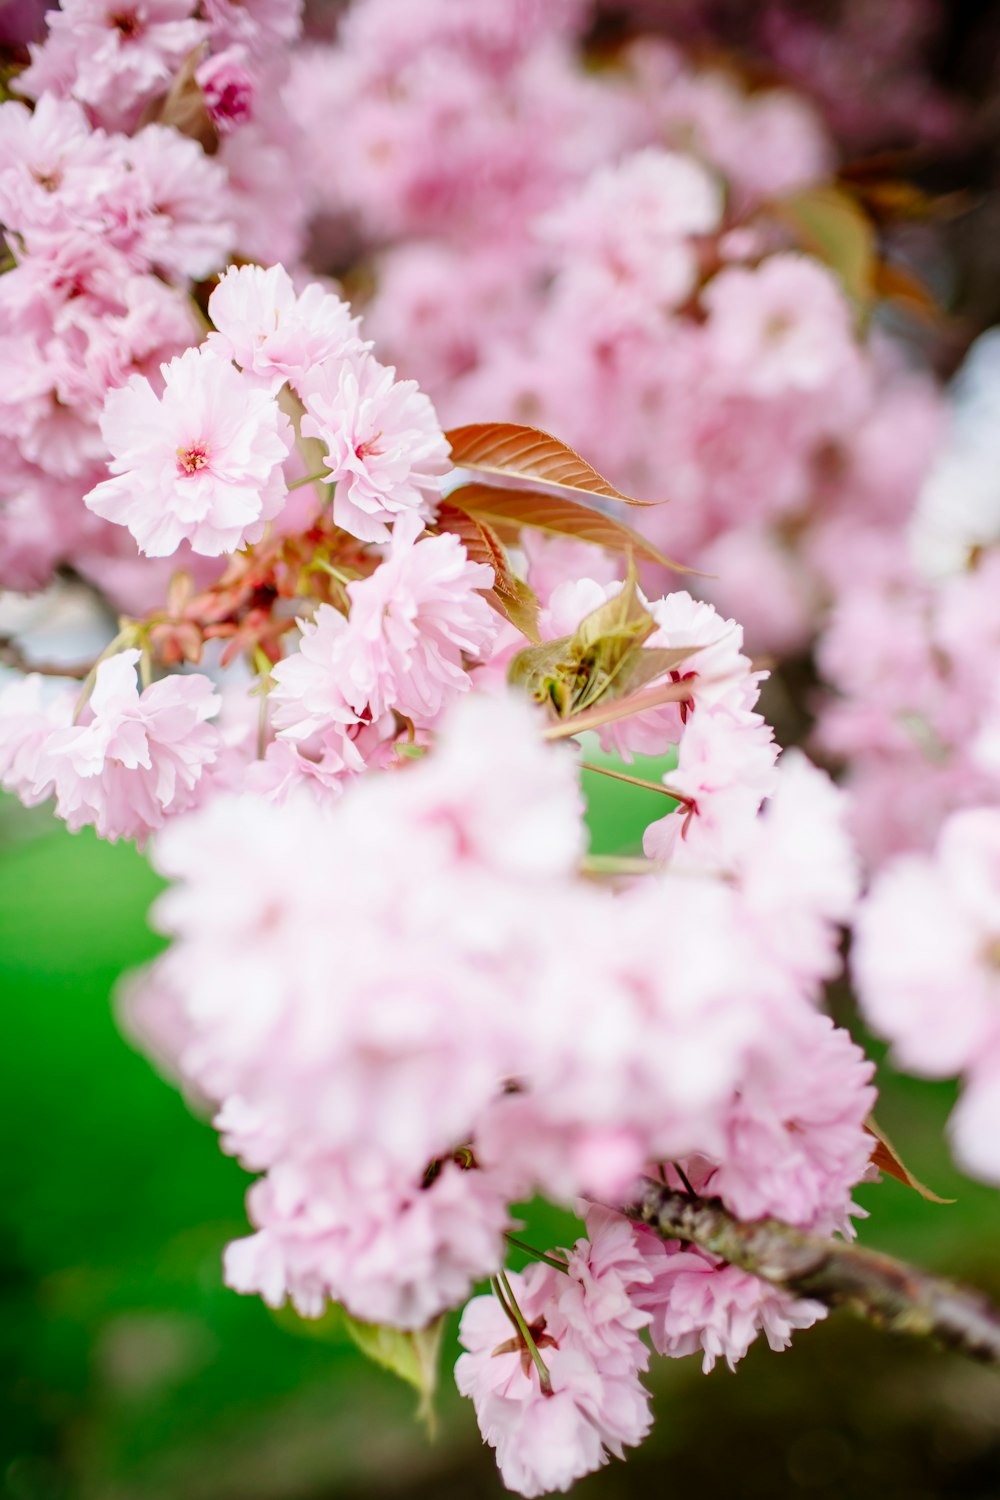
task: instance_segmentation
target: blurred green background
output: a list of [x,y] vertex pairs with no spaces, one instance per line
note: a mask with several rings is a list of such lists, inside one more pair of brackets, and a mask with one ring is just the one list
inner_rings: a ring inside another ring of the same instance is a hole
[[[0,1169],[0,1492],[5,1500],[315,1500],[327,1497],[500,1495],[491,1456],[480,1444],[472,1410],[454,1394],[447,1362],[442,1372],[439,1433],[432,1442],[414,1419],[414,1393],[368,1364],[336,1330],[319,1338],[310,1326],[222,1288],[219,1256],[227,1240],[245,1231],[243,1171],[219,1152],[214,1134],[129,1046],[116,1029],[109,997],[118,975],[157,951],[144,919],[157,879],[131,846],[108,847],[4,801],[0,806],[0,968],[6,1025],[0,1065],[5,1144]],[[837,1315],[778,1357],[756,1346],[734,1376],[722,1367],[706,1378],[695,1360],[655,1362],[655,1436],[638,1453],[577,1487],[582,1500],[673,1491],[737,1500],[789,1495],[874,1500],[995,1500],[1000,1494],[1000,1376],[950,1356],[884,1336]],[[859,1194],[872,1215],[861,1231],[867,1243],[1000,1291],[1000,1195],[960,1178],[949,1163],[942,1127],[954,1097],[950,1088],[900,1079],[882,1065],[880,1119],[918,1175],[957,1203],[939,1208],[891,1181]],[[642,824],[665,809],[662,798],[587,773],[592,841],[597,853],[635,850]],[[528,1238],[551,1243],[574,1233],[567,1219],[535,1209]]]

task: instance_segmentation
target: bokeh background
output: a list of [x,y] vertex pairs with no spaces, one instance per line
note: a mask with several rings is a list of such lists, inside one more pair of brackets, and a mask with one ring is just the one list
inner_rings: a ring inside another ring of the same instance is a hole
[[[215,1134],[126,1042],[116,1025],[111,995],[120,972],[152,956],[159,942],[145,922],[158,880],[130,845],[109,846],[5,800],[0,805],[0,960],[5,1023],[0,1068],[4,1147],[0,1160],[0,1492],[5,1500],[301,1500],[500,1496],[491,1452],[481,1447],[472,1411],[454,1393],[445,1346],[435,1438],[416,1420],[414,1392],[364,1360],[336,1323],[309,1324],[222,1287],[221,1247],[244,1230],[245,1173],[219,1152]],[[1000,1493],[1000,1376],[962,1360],[880,1334],[839,1313],[778,1356],[756,1345],[734,1375],[723,1367],[703,1377],[697,1359],[653,1364],[656,1426],[644,1448],[579,1485],[581,1500],[674,1493],[738,1500],[790,1496],[863,1500],[995,1500]],[[898,1078],[882,1063],[880,1119],[917,1175],[956,1203],[938,1207],[891,1180],[860,1191],[871,1218],[861,1227],[865,1242],[1000,1292],[1000,1195],[960,1177],[949,1163],[942,1127],[952,1102],[951,1088]],[[597,853],[635,849],[652,795],[588,775],[592,846]],[[535,1204],[524,1211],[533,1243],[564,1243],[576,1233],[572,1219]]]

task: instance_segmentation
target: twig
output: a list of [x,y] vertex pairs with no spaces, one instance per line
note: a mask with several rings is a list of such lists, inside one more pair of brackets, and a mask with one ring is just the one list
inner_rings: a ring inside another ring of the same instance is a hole
[[663,794],[680,804],[688,806],[693,805],[693,799],[662,782],[651,782],[597,763],[581,761],[580,766],[582,770],[606,776],[641,789]]
[[640,1201],[627,1210],[629,1216],[651,1226],[662,1238],[693,1244],[791,1294],[821,1302],[831,1308],[844,1307],[882,1329],[931,1339],[981,1362],[1000,1366],[1000,1309],[982,1292],[955,1284],[876,1251],[811,1234],[773,1219],[742,1223],[715,1199],[691,1198],[649,1178]]
[[0,663],[23,673],[83,681],[88,675],[92,666],[90,662],[72,665],[31,661],[14,638],[3,635],[0,639]]

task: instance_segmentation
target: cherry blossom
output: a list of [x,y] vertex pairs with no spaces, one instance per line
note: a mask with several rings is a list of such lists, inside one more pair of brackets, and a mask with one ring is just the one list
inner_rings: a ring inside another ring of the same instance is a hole
[[164,391],[160,398],[145,377],[133,377],[126,386],[108,395],[101,431],[114,456],[109,465],[115,476],[102,482],[85,497],[88,507],[103,518],[128,526],[143,552],[150,556],[169,556],[185,538],[196,552],[210,556],[233,550],[262,536],[265,521],[280,512],[287,489],[281,466],[290,448],[290,424],[266,390],[251,388],[226,360],[194,348],[162,368]]
[[388,540],[388,520],[408,510],[427,518],[448,466],[448,447],[428,398],[412,382],[395,380],[395,372],[366,354],[316,367],[302,392],[306,413],[301,425],[304,436],[320,439],[326,450],[325,464],[327,481],[336,484],[333,513],[337,523],[366,543]]

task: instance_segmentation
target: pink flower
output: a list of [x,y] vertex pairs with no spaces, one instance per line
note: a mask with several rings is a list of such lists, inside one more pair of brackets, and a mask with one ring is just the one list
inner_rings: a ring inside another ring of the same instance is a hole
[[664,1242],[651,1231],[638,1227],[635,1232],[651,1278],[648,1284],[638,1284],[633,1300],[650,1316],[650,1338],[657,1353],[678,1359],[703,1350],[702,1371],[711,1372],[718,1358],[724,1358],[732,1370],[761,1331],[773,1351],[788,1348],[793,1330],[809,1327],[826,1316],[827,1310],[821,1303],[789,1297],[747,1272],[719,1262],[705,1251]]
[[78,725],[56,730],[46,739],[37,774],[37,787],[54,785],[57,812],[74,832],[92,823],[101,839],[134,838],[142,848],[150,831],[162,827],[166,818],[194,807],[201,794],[203,778],[218,754],[217,730],[207,723],[220,704],[209,679],[201,675],[173,676],[154,683],[139,694],[135,669],[141,652],[128,649],[101,662],[85,714]]
[[777,751],[771,730],[759,714],[734,710],[722,704],[698,709],[691,717],[681,738],[676,769],[664,775],[664,782],[687,798],[677,810],[647,826],[642,844],[651,858],[712,864],[723,867],[754,819],[764,797],[774,791]]
[[1000,1185],[1000,1045],[976,1061],[966,1078],[964,1089],[949,1122],[949,1130],[957,1159],[966,1171],[991,1183]]
[[319,439],[327,449],[325,463],[328,482],[335,483],[334,516],[336,523],[364,542],[381,542],[388,539],[388,520],[409,509],[428,517],[442,477],[448,470],[448,446],[428,398],[410,381],[395,381],[395,373],[366,354],[317,367],[302,392],[307,413],[302,422],[303,435]]
[[971,1069],[1000,1042],[1000,810],[984,807],[955,813],[944,822],[933,855],[899,855],[878,874],[857,919],[853,965],[859,995],[867,1020],[892,1041],[895,1055],[904,1067],[931,1076],[945,1076]]
[[347,697],[351,644],[348,622],[343,614],[330,605],[320,604],[312,620],[301,620],[299,647],[272,668],[273,687],[270,697],[275,727],[289,740],[304,740],[320,731],[327,736],[332,730],[342,735],[360,722],[359,713]]
[[371,577],[350,584],[349,644],[343,652],[341,668],[346,695],[359,712],[366,706],[374,719],[392,709],[420,725],[434,721],[447,703],[472,685],[465,663],[484,659],[497,633],[500,618],[478,591],[493,587],[493,570],[487,565],[470,562],[459,538],[449,534],[418,539],[423,524],[416,514],[407,511],[394,523],[389,552]]
[[723,208],[719,183],[690,156],[650,148],[593,173],[568,202],[542,219],[539,230],[547,242],[558,246],[568,263],[563,275],[571,278],[588,266],[610,289],[616,288],[655,307],[679,305],[692,291],[697,274],[697,259],[689,237],[710,233],[719,227]]
[[863,1126],[877,1099],[871,1080],[874,1069],[846,1031],[835,1028],[827,1016],[802,1008],[773,1022],[770,1030],[752,1050],[728,1117],[724,1152],[710,1180],[710,1190],[745,1221],[770,1215],[825,1233],[848,1228],[851,1190],[867,1174],[873,1142]]
[[752,270],[734,266],[721,271],[709,284],[703,296],[708,313],[709,347],[720,372],[740,390],[767,398],[791,391],[816,391],[828,385],[858,359],[851,329],[849,306],[832,273],[805,256],[782,254],[771,257]]
[[257,1292],[273,1307],[289,1298],[302,1316],[319,1317],[333,1299],[359,1319],[409,1329],[421,1329],[440,1313],[462,1302],[475,1282],[493,1273],[502,1262],[512,1184],[507,1176],[460,1168],[448,1159],[425,1182],[406,1178],[371,1151],[362,1149],[350,1157],[280,1164],[250,1190],[247,1203],[258,1232],[228,1246],[225,1257],[225,1281],[241,1293]]
[[575,1480],[607,1463],[609,1454],[624,1458],[623,1448],[640,1443],[650,1428],[649,1398],[638,1377],[648,1366],[648,1353],[637,1333],[649,1319],[636,1305],[632,1291],[649,1280],[649,1274],[634,1244],[631,1226],[619,1216],[597,1210],[587,1217],[590,1240],[581,1239],[569,1255],[566,1273],[539,1263],[507,1278],[546,1369],[547,1390],[520,1333],[495,1297],[474,1297],[463,1313],[459,1336],[465,1351],[458,1360],[455,1373],[459,1392],[472,1398],[484,1440],[496,1449],[499,1468],[506,1486],[528,1497],[569,1489]]
[[226,133],[252,119],[255,81],[247,66],[247,53],[243,47],[232,46],[205,59],[196,70],[196,80],[202,92],[210,117],[220,133]]
[[103,481],[84,498],[94,513],[127,527],[148,556],[169,556],[185,538],[196,553],[212,557],[260,539],[266,520],[279,513],[287,491],[282,466],[292,442],[289,423],[267,391],[250,387],[227,361],[195,347],[162,367],[164,390],[159,399],[147,379],[139,376],[108,396],[100,429],[113,455],[109,466],[116,477]]
[[48,35],[42,46],[31,46],[32,65],[19,78],[19,88],[36,100],[49,91],[62,98],[69,94],[94,108],[104,125],[127,128],[134,120],[138,107],[156,93],[164,91],[184,60],[207,34],[206,25],[192,16],[190,0],[124,0],[120,6],[108,5],[105,0],[64,0],[59,9],[47,12]]
[[18,101],[0,103],[0,217],[8,228],[24,236],[60,235],[89,222],[115,175],[115,150],[105,132],[93,130],[80,104],[44,93],[33,111]]
[[297,38],[301,30],[302,0],[205,0],[204,10],[215,49],[237,45],[244,47],[256,58],[267,60]]
[[208,277],[224,263],[235,241],[225,174],[218,161],[208,158],[199,144],[166,127],[151,124],[124,143],[123,155],[133,174],[132,182],[140,198],[136,227],[144,261],[176,279]]
[[237,362],[246,377],[274,392],[288,380],[297,391],[314,367],[326,361],[339,362],[363,349],[348,305],[313,282],[297,295],[290,277],[281,265],[265,268],[249,265],[229,268],[209,298],[208,312],[218,331],[208,336],[208,348]]
[[857,853],[846,829],[850,798],[797,749],[784,751],[778,766],[775,791],[766,802],[761,816],[748,828],[745,844],[735,854],[736,877],[752,938],[759,953],[758,963],[772,976],[776,993],[782,993],[790,979],[796,992],[812,997],[818,985],[840,972],[840,933],[853,916],[859,890],[860,869]]
[[27,806],[34,806],[52,794],[52,777],[42,771],[45,744],[53,732],[71,723],[75,697],[74,690],[68,683],[57,689],[37,675],[7,680],[0,691],[0,785],[12,792]]

